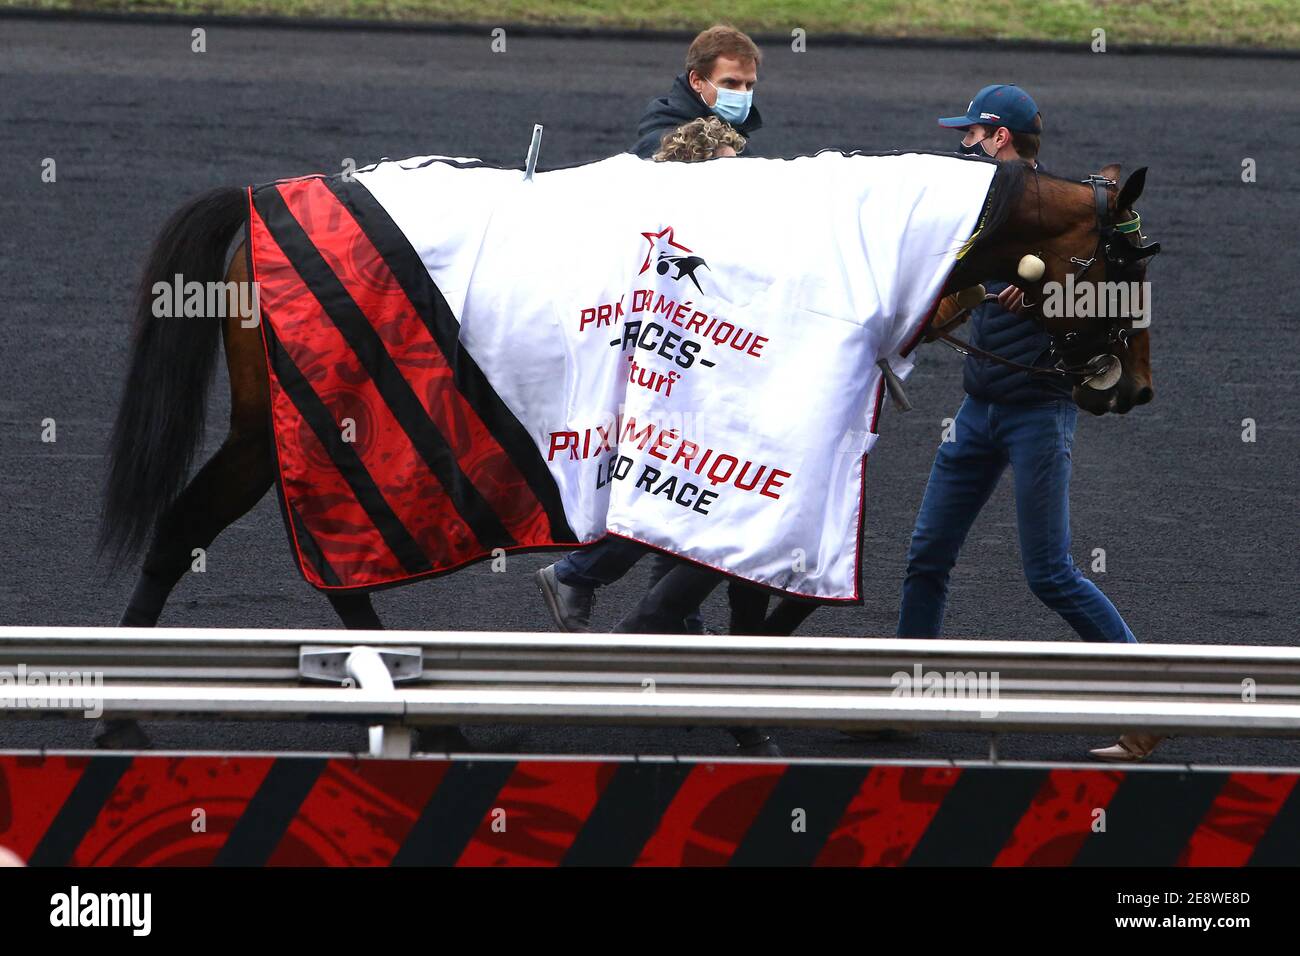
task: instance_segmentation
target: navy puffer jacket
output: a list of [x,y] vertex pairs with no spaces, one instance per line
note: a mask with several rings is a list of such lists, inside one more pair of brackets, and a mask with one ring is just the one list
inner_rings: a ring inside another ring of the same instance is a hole
[[[1048,355],[1050,337],[1034,319],[1008,312],[995,302],[988,302],[973,310],[969,324],[969,340],[976,346],[1019,364],[1048,367],[1054,364]],[[1032,376],[977,356],[966,357],[963,373],[963,386],[968,395],[984,401],[1007,404],[1028,404],[1070,397],[1071,388],[1068,382],[1057,377]],[[996,294],[1007,288],[1008,282],[985,281],[986,292]]]
[[[1034,319],[1008,312],[995,302],[988,302],[972,310],[968,336],[973,345],[1020,364],[1050,368],[1054,363],[1049,357],[1050,337]],[[1032,376],[977,356],[968,356],[964,362],[963,385],[967,394],[980,400],[1006,404],[1029,404],[1070,397],[1071,385],[1059,377]],[[986,292],[996,295],[1008,287],[1006,282],[984,281]]]
[[[656,98],[649,103],[638,126],[637,141],[630,151],[644,159],[651,158],[658,149],[663,134],[697,118],[715,115],[689,85],[686,74],[678,74],[668,96]],[[751,105],[748,116],[736,129],[747,138],[762,126],[761,117],[756,106]],[[755,155],[753,148],[747,146],[744,155],[749,156]]]

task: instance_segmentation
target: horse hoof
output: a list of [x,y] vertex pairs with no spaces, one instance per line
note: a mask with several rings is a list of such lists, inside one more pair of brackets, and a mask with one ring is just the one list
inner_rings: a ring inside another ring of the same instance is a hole
[[151,746],[151,741],[137,722],[130,719],[102,719],[97,722],[93,732],[94,745],[99,749],[112,750],[148,750]]
[[453,726],[433,727],[420,728],[417,733],[415,749],[420,752],[431,753],[448,753],[467,752],[473,749],[468,739],[458,727]]

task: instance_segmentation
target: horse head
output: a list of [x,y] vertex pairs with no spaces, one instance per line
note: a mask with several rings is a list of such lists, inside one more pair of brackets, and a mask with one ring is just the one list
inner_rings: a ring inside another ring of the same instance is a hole
[[1111,411],[1122,415],[1154,398],[1150,357],[1150,289],[1146,276],[1149,259],[1160,251],[1159,242],[1148,242],[1134,206],[1145,186],[1146,168],[1138,169],[1119,186],[1120,167],[1113,163],[1083,183],[1090,191],[1087,209],[1058,237],[1044,244],[1041,256],[1026,254],[1017,269],[1035,313],[1051,336],[1058,369],[1071,377],[1074,402],[1097,416]]

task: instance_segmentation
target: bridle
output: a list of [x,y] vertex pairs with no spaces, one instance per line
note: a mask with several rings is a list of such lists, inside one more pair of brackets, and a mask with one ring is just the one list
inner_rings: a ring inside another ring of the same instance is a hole
[[[1098,380],[1113,385],[1120,375],[1120,360],[1110,351],[1115,344],[1126,346],[1134,319],[1133,315],[1112,315],[1093,333],[1070,331],[1060,335],[1052,334],[1049,355],[1057,360],[1052,367],[1032,366],[1015,362],[961,340],[949,332],[940,332],[937,338],[964,355],[975,356],[1036,377],[1060,378],[1079,386]],[[1122,282],[1136,281],[1144,272],[1138,263],[1161,252],[1159,242],[1145,242],[1138,213],[1125,222],[1116,222],[1110,208],[1107,189],[1118,186],[1115,181],[1099,175],[1092,175],[1082,182],[1093,190],[1098,239],[1089,258],[1070,257],[1068,262],[1075,267],[1072,281],[1076,287],[1099,260],[1105,262],[1107,277]],[[946,325],[952,328],[980,302],[956,312]],[[986,294],[981,302],[997,301],[997,295]],[[1025,309],[1037,309],[1039,304],[1026,302]],[[1128,236],[1137,236],[1138,244],[1131,240]]]

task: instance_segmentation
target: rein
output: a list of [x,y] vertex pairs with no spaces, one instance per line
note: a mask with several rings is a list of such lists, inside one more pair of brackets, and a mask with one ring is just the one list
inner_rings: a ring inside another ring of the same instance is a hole
[[[1114,357],[1109,355],[1098,355],[1077,369],[1050,368],[1022,364],[981,348],[948,332],[940,332],[937,338],[963,356],[974,356],[1014,370],[1024,372],[1032,376],[1065,378],[1075,384],[1085,384],[1094,377],[1111,372],[1114,367]],[[953,325],[963,316],[969,314],[973,307],[968,307],[955,315],[948,325]],[[997,296],[987,293],[982,302],[997,302]]]

